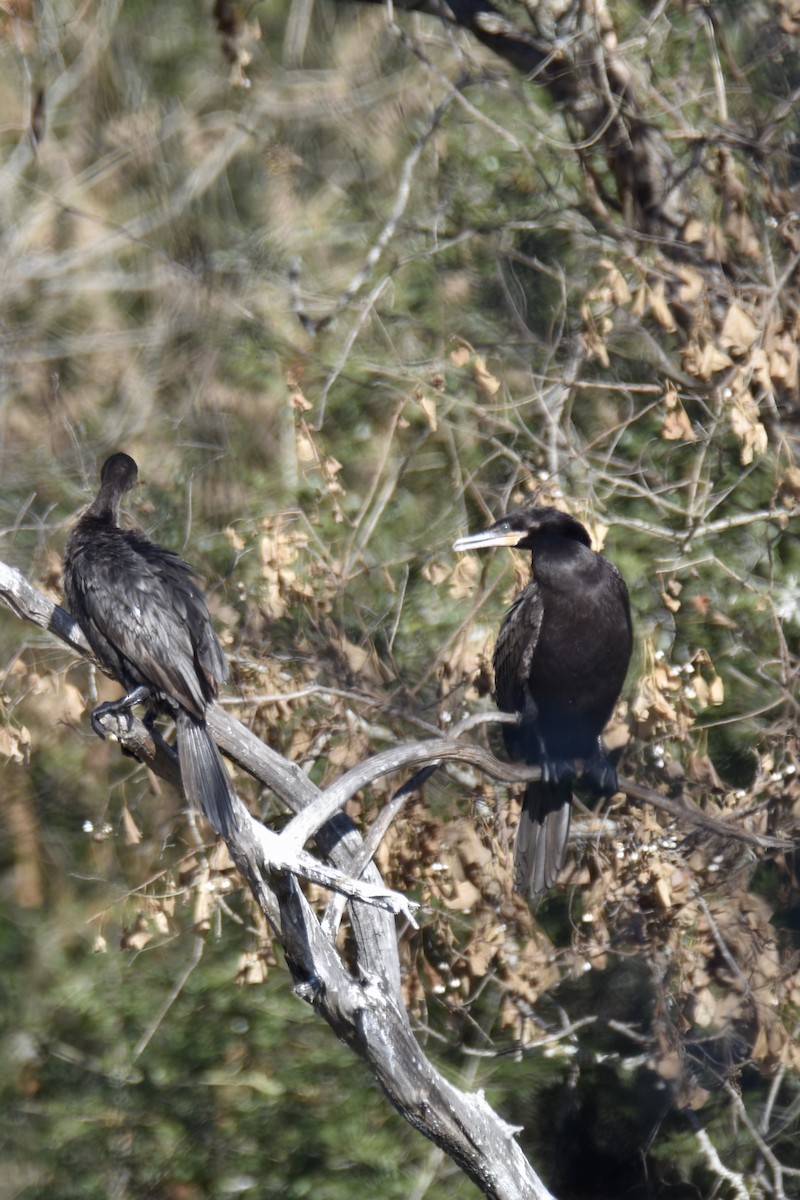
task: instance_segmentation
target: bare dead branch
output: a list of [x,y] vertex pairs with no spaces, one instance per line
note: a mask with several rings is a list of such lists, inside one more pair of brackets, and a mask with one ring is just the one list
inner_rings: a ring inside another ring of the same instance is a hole
[[736,1200],[750,1200],[751,1194],[742,1175],[733,1171],[724,1165],[706,1130],[698,1127],[695,1132],[703,1157],[710,1172],[720,1180],[724,1181],[729,1185]]
[[[236,865],[247,864],[243,872],[248,879],[260,871],[271,879],[275,873],[290,872],[310,882],[383,909],[395,916],[402,915],[414,926],[413,910],[418,906],[403,896],[381,885],[365,883],[319,862],[310,854],[295,846],[292,840],[275,833],[253,818],[237,796],[234,807],[235,828],[227,844]],[[150,769],[180,789],[180,772],[177,753],[156,731],[151,731],[140,721],[126,713],[106,713],[98,719],[110,737],[143,761]]]
[[750,831],[738,828],[729,822],[708,815],[690,804],[684,796],[677,799],[668,797],[628,780],[620,780],[620,786],[627,796],[642,804],[647,804],[675,818],[679,823],[693,825],[724,837],[729,837],[765,849],[791,849],[795,844],[789,840],[754,833]]
[[550,1194],[526,1161],[514,1137],[516,1130],[498,1118],[486,1101],[482,1091],[465,1094],[445,1080],[431,1065],[416,1041],[401,1003],[374,979],[364,975],[358,980],[346,972],[291,875],[285,876],[280,887],[281,923],[296,958],[291,963],[297,990],[326,1019],[340,1038],[367,1062],[390,1101],[410,1123],[446,1151],[487,1197],[497,1200],[551,1200]]

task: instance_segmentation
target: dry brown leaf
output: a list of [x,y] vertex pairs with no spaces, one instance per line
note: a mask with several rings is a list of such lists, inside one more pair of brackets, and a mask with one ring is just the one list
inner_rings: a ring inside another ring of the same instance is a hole
[[745,354],[757,339],[760,330],[750,315],[734,301],[728,309],[720,334],[719,341],[720,346],[731,349],[734,353],[740,356]]
[[730,422],[732,430],[741,441],[740,462],[744,465],[749,465],[756,455],[761,455],[767,450],[768,436],[765,428],[760,421],[758,407],[750,392],[747,390],[735,396],[730,406]]
[[664,910],[669,909],[672,905],[672,894],[667,880],[662,877],[658,877],[655,881],[654,890],[655,898],[658,905]]
[[[217,839],[208,859],[210,871],[215,874],[226,872],[230,872],[235,869],[235,865],[231,857],[226,843],[221,839]],[[223,759],[224,765],[229,774],[231,774],[231,765],[227,759]]]
[[346,770],[356,765],[360,760],[368,755],[369,747],[364,736],[352,735],[333,743],[326,752],[327,763],[331,766]]
[[742,209],[737,207],[728,217],[726,221],[726,231],[735,243],[739,255],[755,261],[760,260],[763,252],[755,227],[749,217]]
[[85,700],[80,690],[73,685],[64,683],[58,690],[59,691],[62,719],[76,723],[80,720],[85,708]]
[[121,812],[123,837],[126,845],[138,845],[142,839],[142,835],[126,804]]
[[655,735],[665,724],[670,725],[677,722],[678,714],[674,706],[670,704],[666,698],[654,688],[652,680],[642,682],[632,706],[633,721],[635,734],[645,740]]
[[308,434],[301,430],[296,430],[296,450],[298,461],[302,463],[307,463],[316,462],[317,456],[315,448],[312,440]]
[[437,432],[438,425],[437,418],[437,409],[435,401],[423,393],[419,398],[419,403],[428,424],[430,431],[433,433]]
[[721,677],[712,668],[707,672],[710,676],[709,680],[699,673],[693,678],[693,685],[699,704],[704,708],[722,704],[724,700],[724,683]]
[[25,726],[14,727],[7,725],[0,727],[0,755],[22,765],[28,761],[31,740],[29,731]]
[[262,985],[266,982],[268,975],[268,965],[264,955],[251,951],[244,951],[240,956],[238,968],[236,974],[236,983],[242,986]]
[[495,395],[499,390],[501,385],[499,380],[490,373],[486,367],[484,361],[480,356],[476,356],[473,365],[473,376],[476,383],[480,390],[490,397]]
[[656,662],[640,678],[638,689],[631,707],[631,714],[637,735],[645,738],[651,736],[665,724],[669,725],[678,721],[678,711],[669,698],[669,693],[678,691],[682,685],[679,677],[671,672],[664,663]]
[[[332,485],[342,468],[342,463],[330,455],[322,459],[322,470],[327,482]],[[342,489],[337,481],[334,485],[340,490]]]
[[670,384],[666,389],[664,398],[665,412],[662,427],[662,437],[667,440],[691,442],[696,440],[697,436],[690,420],[678,398],[677,390]]
[[609,529],[607,524],[597,519],[581,514],[580,518],[590,535],[593,549],[597,552],[601,552],[604,548]]
[[721,264],[727,263],[729,257],[727,244],[724,233],[717,223],[713,223],[707,228],[704,254],[707,260]]
[[674,332],[677,327],[675,321],[665,297],[665,283],[664,279],[659,279],[654,286],[648,289],[648,300],[651,311],[658,322],[666,332]]
[[612,718],[611,722],[607,725],[603,733],[603,743],[608,751],[614,751],[619,749],[628,744],[631,739],[631,732],[628,724],[626,720]]
[[336,640],[336,648],[347,664],[348,668],[357,675],[365,666],[369,657],[367,651],[351,642],[346,637],[341,637]]
[[301,599],[313,599],[314,591],[310,583],[300,577],[293,567],[302,551],[306,549],[308,541],[307,535],[299,530],[285,525],[280,519],[266,518],[262,524],[264,532],[259,541],[259,552],[262,578],[265,585],[259,597],[261,607],[267,617],[276,619],[285,615],[291,602]]
[[772,380],[793,391],[797,391],[800,379],[798,347],[796,343],[781,338],[781,342],[768,351],[769,372]]
[[462,555],[457,562],[450,575],[449,595],[456,600],[470,597],[473,593],[480,569],[478,558],[474,555]]
[[446,662],[441,669],[441,677],[447,680],[449,687],[460,684],[467,680],[474,680],[487,656],[486,638],[475,634],[475,630],[465,631],[452,649]]
[[345,636],[331,638],[331,648],[336,650],[343,658],[352,674],[360,676],[366,681],[381,685],[391,681],[392,675],[388,668],[380,659],[372,645],[367,649],[354,644]]
[[434,561],[425,564],[421,571],[422,577],[434,587],[440,586],[445,580],[449,578],[453,570],[450,565]]
[[757,1010],[758,1024],[758,1032],[751,1051],[752,1058],[757,1062],[764,1061],[777,1066],[781,1063],[785,1055],[791,1037],[777,1014],[760,1005]]
[[683,1067],[681,1059],[677,1052],[671,1051],[658,1058],[652,1065],[659,1076],[664,1079],[671,1081],[681,1079],[683,1072]]
[[312,404],[307,400],[297,382],[290,376],[288,380],[289,394],[289,405],[294,409],[301,412],[307,412],[312,408]]
[[692,1018],[694,1023],[702,1027],[707,1027],[715,1024],[717,1015],[717,1001],[710,988],[706,987],[701,989],[696,993],[692,1010]]
[[780,13],[780,25],[782,30],[791,36],[800,35],[800,0],[779,0],[778,9]]
[[[441,898],[443,903],[449,910],[464,912],[472,911],[479,903],[481,899],[481,891],[468,880],[451,880],[449,888],[441,890]],[[475,970],[471,959],[470,964],[473,975],[482,973]]]
[[632,305],[631,306],[631,312],[634,317],[641,318],[645,315],[647,308],[647,298],[648,294],[646,285],[643,282],[635,291]]
[[[686,759],[686,775],[689,780],[702,784],[707,787],[723,791],[724,785],[709,756],[693,750]],[[692,868],[698,873],[704,865],[702,860]]]
[[783,502],[787,507],[791,507],[800,500],[800,467],[788,466],[785,470],[780,482],[780,491]]
[[27,703],[40,719],[54,725],[60,720],[76,724],[81,720],[85,707],[83,695],[75,685],[66,682],[62,676],[51,673],[39,674],[33,671],[28,675],[29,691]]
[[230,543],[234,550],[241,553],[245,548],[245,541],[237,531],[231,526],[227,526],[224,531],[224,535]]
[[[498,930],[494,938],[477,936],[471,940],[465,953],[470,975],[474,978],[479,979],[484,977],[492,967],[497,958],[500,941],[502,934]],[[459,907],[466,911],[474,906],[466,904]],[[453,905],[449,907],[457,907]]]
[[704,276],[696,269],[689,267],[677,267],[677,273],[682,282],[678,290],[678,299],[685,304],[694,304],[702,294],[705,284]]
[[732,366],[732,359],[723,351],[713,343],[708,342],[703,345],[691,345],[683,352],[683,364],[686,371],[702,379],[709,379],[712,374],[726,369]]
[[154,937],[148,921],[143,913],[139,913],[132,929],[124,928],[120,940],[120,948],[124,950],[133,950],[138,951],[144,949]]
[[151,904],[148,913],[148,919],[155,932],[162,937],[166,937],[170,932],[170,925],[168,915],[163,909],[160,899]]
[[703,242],[706,236],[706,231],[705,227],[701,221],[695,218],[689,218],[684,227],[682,234],[682,240],[687,244],[698,244]]
[[710,1097],[711,1093],[700,1085],[695,1083],[691,1083],[682,1091],[683,1106],[693,1111],[697,1111],[704,1106]]
[[772,389],[772,381],[770,370],[769,358],[764,348],[759,346],[753,348],[749,362],[749,366],[757,382],[769,393]]
[[[605,284],[602,289],[602,298],[620,307],[627,307],[631,299],[631,291],[625,278],[614,263],[608,259],[602,259],[600,265],[607,270]],[[601,289],[597,289],[594,295],[599,297]]]
[[450,359],[453,364],[458,367],[463,367],[469,362],[470,356],[470,350],[467,346],[462,344],[450,352]]
[[609,355],[605,342],[606,337],[613,327],[612,323],[609,318],[596,318],[589,303],[584,303],[581,307],[581,314],[584,326],[582,338],[587,351],[590,355],[597,358],[603,367],[608,367],[610,363]]
[[207,879],[203,879],[196,888],[194,894],[193,925],[195,933],[206,933],[210,928],[215,905],[215,901],[211,890],[207,885]]

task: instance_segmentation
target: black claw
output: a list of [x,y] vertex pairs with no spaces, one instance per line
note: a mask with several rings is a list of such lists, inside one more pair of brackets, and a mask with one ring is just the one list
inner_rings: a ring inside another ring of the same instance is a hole
[[105,740],[106,736],[106,731],[100,723],[99,716],[102,715],[100,710],[103,706],[98,706],[98,708],[94,709],[91,714],[91,724],[94,732],[101,740]]

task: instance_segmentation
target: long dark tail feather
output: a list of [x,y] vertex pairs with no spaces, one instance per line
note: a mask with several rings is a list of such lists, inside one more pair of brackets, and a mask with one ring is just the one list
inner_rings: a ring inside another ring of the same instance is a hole
[[515,843],[514,864],[514,890],[525,895],[534,896],[549,888],[555,883],[564,863],[571,817],[572,788],[569,779],[554,783],[534,782],[527,785]]
[[180,709],[177,715],[177,745],[184,790],[189,803],[204,813],[216,831],[226,839],[233,830],[235,821],[234,812],[235,795],[219,751],[207,729],[205,722]]

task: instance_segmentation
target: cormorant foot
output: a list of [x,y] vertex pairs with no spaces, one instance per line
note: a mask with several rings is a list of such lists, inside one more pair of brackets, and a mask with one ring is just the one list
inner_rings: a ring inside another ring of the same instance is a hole
[[576,777],[576,769],[573,761],[564,759],[554,759],[545,757],[541,761],[542,781],[547,783],[558,784],[571,782]]
[[91,714],[91,722],[93,730],[103,741],[106,736],[106,731],[101,722],[101,718],[109,714],[119,715],[123,713],[127,714],[128,720],[128,729],[130,729],[132,706],[150,699],[152,693],[151,689],[145,685],[140,685],[116,701],[107,701],[95,707]]
[[619,790],[619,786],[616,769],[606,756],[599,744],[597,750],[586,762],[584,766],[583,778],[589,782],[599,795],[611,796]]

